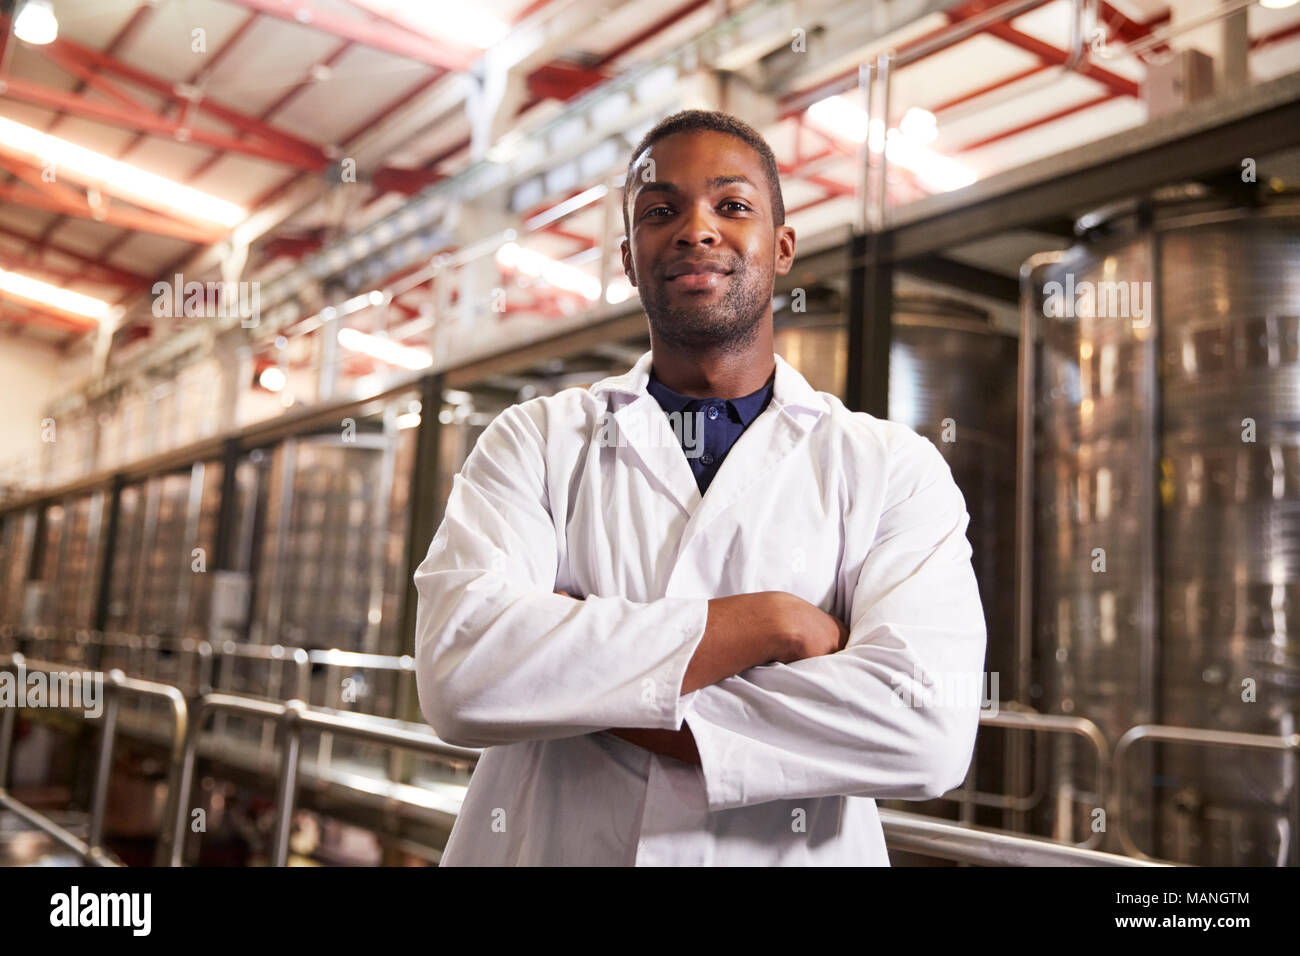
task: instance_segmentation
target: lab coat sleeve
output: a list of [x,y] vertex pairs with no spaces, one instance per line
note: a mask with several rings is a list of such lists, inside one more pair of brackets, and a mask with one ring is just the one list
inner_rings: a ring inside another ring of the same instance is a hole
[[708,602],[703,598],[666,598],[644,604],[617,597],[589,596],[583,601],[555,594],[559,538],[547,501],[544,428],[550,408],[536,400],[504,411],[482,433],[453,484],[442,522],[413,578],[418,594],[415,646],[417,689],[423,715],[444,741],[464,746],[481,747],[586,734],[617,726],[680,730],[688,700],[679,696],[684,673],[707,626]]
[[845,795],[900,799],[929,799],[960,785],[969,766],[978,724],[987,632],[965,532],[970,517],[946,462],[929,441],[909,431],[897,480],[890,474],[895,503],[883,510],[869,550],[846,539],[845,563],[858,546],[849,620],[850,638],[842,652],[788,663],[758,666],[691,694],[686,720],[695,738],[709,810],[721,810],[777,800]]

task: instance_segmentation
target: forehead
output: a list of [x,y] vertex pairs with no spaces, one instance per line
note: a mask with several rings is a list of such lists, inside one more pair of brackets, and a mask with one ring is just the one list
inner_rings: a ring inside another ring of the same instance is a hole
[[[737,137],[711,130],[675,132],[653,144],[636,157],[633,169],[633,201],[647,185],[647,180],[658,183],[669,183],[683,190],[707,189],[710,181],[718,177],[745,176],[761,191],[767,181],[762,160],[755,150]],[[653,175],[646,173],[647,163],[653,159]]]

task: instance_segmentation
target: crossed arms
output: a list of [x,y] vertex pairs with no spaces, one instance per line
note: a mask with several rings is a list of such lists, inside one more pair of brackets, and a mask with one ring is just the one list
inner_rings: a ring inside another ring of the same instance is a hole
[[442,523],[414,577],[419,594],[416,640],[417,687],[424,717],[447,742],[482,747],[611,731],[637,745],[700,766],[711,811],[781,799],[850,794],[926,800],[960,784],[967,770],[978,724],[978,701],[961,705],[911,706],[947,675],[982,675],[986,634],[965,531],[969,518],[946,464],[928,440],[901,434],[885,502],[868,545],[846,546],[840,574],[850,597],[849,620],[842,624],[795,596],[772,591],[713,599],[670,596],[646,603],[593,594],[580,601],[554,591],[558,564],[555,524],[546,506],[544,440],[529,411],[514,405],[486,428],[453,485]]

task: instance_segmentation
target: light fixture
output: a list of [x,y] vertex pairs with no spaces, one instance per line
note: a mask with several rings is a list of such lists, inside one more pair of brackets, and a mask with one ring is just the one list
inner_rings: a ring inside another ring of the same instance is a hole
[[265,389],[271,392],[278,392],[282,390],[287,382],[287,377],[282,369],[276,366],[269,366],[260,373],[259,380],[259,384]]
[[100,322],[109,315],[112,307],[107,302],[61,288],[21,274],[0,269],[0,290],[20,298]]
[[1286,9],[1296,4],[1299,0],[1260,0],[1260,6],[1269,9]]
[[910,107],[905,112],[899,122],[899,130],[910,139],[921,144],[927,144],[934,141],[937,137],[937,119],[930,111],[916,107]]
[[496,259],[500,265],[532,277],[540,277],[552,286],[576,293],[592,301],[601,298],[600,280],[577,268],[555,260],[535,251],[524,248],[513,242],[508,242],[497,251]]
[[405,20],[414,26],[461,44],[486,49],[501,40],[509,31],[509,24],[476,4],[458,4],[454,16],[449,16],[443,4],[432,4],[425,0],[372,0],[368,5],[398,21]]
[[860,143],[868,139],[868,124],[870,128],[868,147],[873,152],[885,151],[887,160],[908,170],[926,187],[936,192],[950,191],[972,184],[977,178],[974,172],[963,164],[928,147],[926,143],[933,139],[930,133],[935,131],[927,117],[934,118],[926,111],[917,109],[909,118],[905,113],[906,128],[885,130],[883,122],[877,117],[867,123],[867,114],[862,108],[838,95],[834,95],[812,104],[807,110],[808,120],[830,135]]
[[432,355],[422,350],[405,346],[391,340],[368,334],[352,328],[345,328],[338,332],[338,342],[346,348],[381,360],[391,364],[414,370],[430,367],[433,363]]
[[184,220],[201,219],[231,228],[247,216],[247,211],[236,205],[138,168],[0,116],[0,153],[16,153],[37,166],[54,165],[61,178],[65,174],[92,187],[102,183],[108,191],[145,207],[164,207]]
[[409,412],[396,416],[396,425],[399,430],[415,427],[419,425],[421,421],[421,416],[419,412]]
[[13,27],[15,36],[24,42],[37,45],[45,45],[51,43],[57,38],[58,24],[50,0],[27,0],[18,11]]

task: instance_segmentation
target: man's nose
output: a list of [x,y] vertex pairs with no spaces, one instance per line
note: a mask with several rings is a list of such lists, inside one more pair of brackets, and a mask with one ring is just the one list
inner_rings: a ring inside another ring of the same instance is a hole
[[719,241],[719,236],[710,216],[697,208],[683,216],[681,226],[675,237],[675,244],[679,246],[688,246],[696,244],[714,244]]

